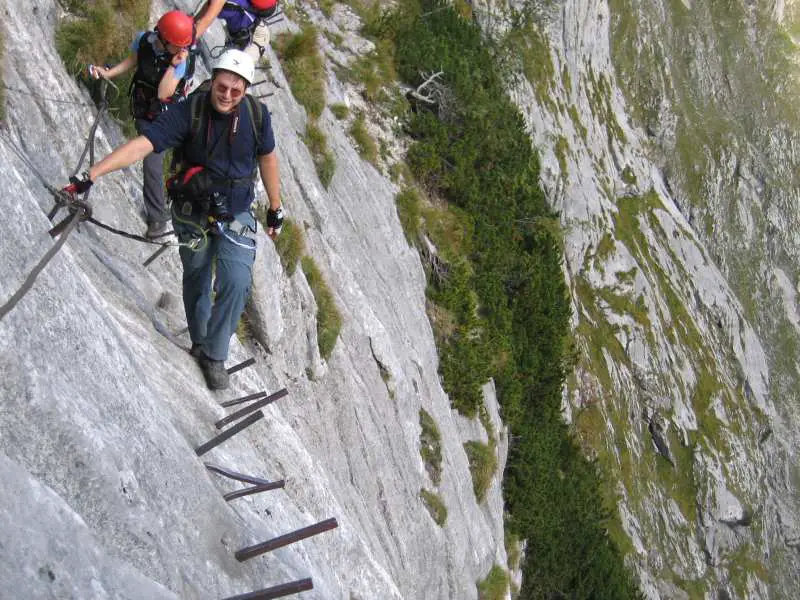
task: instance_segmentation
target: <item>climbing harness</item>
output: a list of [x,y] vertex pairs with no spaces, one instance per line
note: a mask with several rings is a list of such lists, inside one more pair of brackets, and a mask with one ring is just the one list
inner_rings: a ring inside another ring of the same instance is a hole
[[247,237],[244,231],[248,226],[235,221],[224,224],[220,221],[213,218],[214,217],[209,217],[210,224],[214,232],[223,237],[231,243],[237,246],[256,253],[256,247],[255,243],[252,245],[242,243],[232,238],[228,233],[228,230],[241,236]]

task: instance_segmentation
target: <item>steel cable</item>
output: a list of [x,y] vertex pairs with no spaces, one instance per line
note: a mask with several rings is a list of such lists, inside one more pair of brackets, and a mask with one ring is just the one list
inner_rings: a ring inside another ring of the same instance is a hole
[[[0,321],[4,318],[16,305],[32,287],[37,277],[49,262],[60,250],[66,242],[70,234],[75,228],[80,220],[87,215],[87,209],[79,205],[73,214],[65,220],[69,221],[65,226],[63,221],[53,229],[59,229],[61,234],[57,242],[47,251],[27,277],[19,289],[0,308]],[[95,157],[93,150],[95,133],[101,117],[107,106],[106,91],[107,87],[102,85],[101,90],[103,98],[91,130],[91,134],[82,154],[75,173],[79,171],[90,146],[90,167]],[[54,194],[59,200],[51,212],[54,216],[64,199],[59,192]],[[83,202],[85,205],[90,190],[84,194]],[[48,190],[52,192],[49,185]]]

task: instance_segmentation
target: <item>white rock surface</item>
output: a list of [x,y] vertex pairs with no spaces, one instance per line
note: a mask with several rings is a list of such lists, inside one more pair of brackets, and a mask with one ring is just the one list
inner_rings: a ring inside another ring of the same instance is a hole
[[[173,249],[145,270],[140,265],[154,249],[83,224],[39,277],[32,289],[0,325],[0,477],[6,482],[0,492],[1,553],[14,552],[13,560],[0,559],[0,583],[13,585],[18,597],[142,597],[220,598],[310,576],[315,588],[302,596],[310,599],[477,598],[476,584],[496,562],[505,564],[499,479],[483,505],[476,504],[466,455],[463,421],[452,412],[438,379],[436,350],[425,310],[425,278],[416,252],[407,246],[394,208],[395,187],[358,156],[341,125],[329,118],[321,122],[338,165],[329,189],[321,187],[304,144],[305,114],[290,95],[276,58],[272,57],[274,76],[283,87],[269,101],[280,155],[284,201],[290,216],[306,231],[307,250],[322,270],[343,316],[343,328],[330,361],[321,360],[317,349],[314,299],[301,271],[287,278],[268,239],[260,237],[252,310],[264,349],[234,341],[229,365],[255,354],[258,365],[234,375],[231,391],[209,394],[194,361],[172,342],[184,323],[180,301],[158,308],[160,298],[180,298],[180,264]],[[0,240],[0,301],[5,302],[52,243],[46,216],[53,201],[36,174],[60,188],[75,167],[94,113],[89,107],[62,103],[90,101],[65,71],[53,45],[58,6],[53,0],[36,0],[36,11],[14,10],[6,13],[5,83],[28,93],[9,92],[0,144],[0,206],[10,226]],[[142,231],[140,169],[134,168],[102,178],[91,192],[96,219],[129,231]],[[218,433],[212,424],[226,413],[218,402],[262,390],[274,391],[285,385],[290,395],[264,410],[266,418],[198,460],[193,449]],[[338,518],[339,528],[242,564],[234,559],[235,550],[331,517]],[[221,495],[240,486],[206,471],[203,460],[272,480],[285,478],[285,490],[224,502]],[[432,414],[443,437],[443,476],[437,489],[428,478],[419,451],[419,409]],[[449,510],[446,526],[438,528],[419,499],[421,487],[438,492]],[[96,139],[99,157],[122,139],[116,126],[105,119]],[[491,392],[486,401],[497,427],[501,465],[508,449]],[[208,40],[222,39],[217,24]],[[378,360],[392,377],[382,380]],[[153,15],[167,6],[156,2]]]

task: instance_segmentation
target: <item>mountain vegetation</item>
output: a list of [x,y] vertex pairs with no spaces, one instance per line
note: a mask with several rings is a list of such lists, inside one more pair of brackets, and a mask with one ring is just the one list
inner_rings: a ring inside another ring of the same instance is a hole
[[[519,112],[506,95],[506,72],[491,40],[485,40],[476,24],[456,8],[436,0],[409,1],[379,23],[378,35],[394,40],[397,73],[410,85],[419,86],[439,74],[432,103],[416,102],[405,127],[413,142],[406,160],[423,191],[452,210],[451,225],[459,231],[443,235],[435,230],[436,220],[412,224],[411,240],[433,239],[445,264],[430,270],[429,298],[449,326],[438,334],[443,382],[455,408],[468,416],[478,415],[482,384],[494,376],[506,424],[511,429],[511,447],[503,486],[509,532],[527,541],[520,598],[634,598],[640,596],[621,554],[608,537],[607,526],[614,516],[604,509],[595,465],[580,453],[561,415],[562,386],[570,366],[569,306],[561,264],[562,234],[538,184],[538,161]],[[422,214],[404,194],[404,222],[409,223],[409,214]]]

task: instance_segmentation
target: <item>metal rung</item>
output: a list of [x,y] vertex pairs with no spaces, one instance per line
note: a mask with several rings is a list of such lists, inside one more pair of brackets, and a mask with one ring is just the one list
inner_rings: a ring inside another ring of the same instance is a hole
[[254,403],[239,410],[216,422],[215,425],[219,430],[226,425],[239,419],[253,411],[264,407],[278,399],[288,395],[288,391],[284,388],[273,394],[255,402]]
[[226,598],[225,600],[269,600],[286,596],[313,589],[313,582],[311,578],[300,580],[244,594]]
[[225,441],[237,433],[264,417],[263,412],[259,411],[228,429],[199,447],[195,451],[197,456],[201,456],[221,443]]
[[255,363],[255,359],[252,357],[226,370],[229,375],[252,365]]
[[257,486],[269,484],[272,482],[261,478],[232,471],[210,463],[204,463],[207,469],[218,474],[234,480],[253,484]]
[[268,395],[265,391],[255,393],[240,398],[227,401],[220,403],[220,406],[224,407],[228,407],[258,399],[265,397]]
[[155,252],[145,261],[143,262],[142,266],[147,267],[169,248],[169,245],[163,245]]
[[335,517],[327,520],[295,531],[252,546],[246,547],[236,552],[234,557],[241,562],[262,554],[296,542],[329,530],[336,528],[338,524]]
[[237,498],[272,490],[285,488],[285,480],[279,480],[267,484],[263,484],[227,493],[222,496],[224,500],[229,501]]

